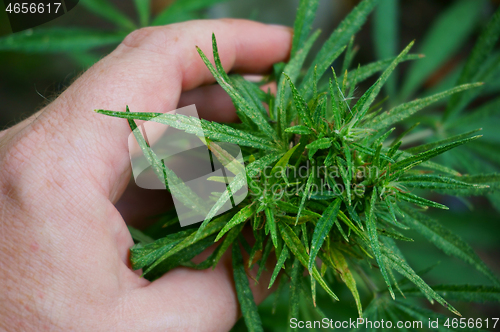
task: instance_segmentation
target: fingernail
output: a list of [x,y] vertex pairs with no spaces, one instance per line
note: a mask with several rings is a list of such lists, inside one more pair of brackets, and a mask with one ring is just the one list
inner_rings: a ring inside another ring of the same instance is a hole
[[293,33],[293,28],[288,26],[276,24],[268,24],[269,26],[278,28],[286,30],[291,33]]

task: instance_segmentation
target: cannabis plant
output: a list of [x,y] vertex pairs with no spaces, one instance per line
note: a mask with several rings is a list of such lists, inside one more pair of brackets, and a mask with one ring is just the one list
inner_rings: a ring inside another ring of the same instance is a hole
[[[244,319],[249,331],[262,331],[262,325],[249,286],[246,270],[258,264],[257,283],[270,256],[276,259],[269,287],[279,280],[279,289],[289,281],[289,319],[299,316],[299,297],[306,296],[320,317],[325,317],[315,300],[322,289],[335,302],[341,300],[332,290],[333,283],[343,282],[352,294],[360,317],[382,317],[378,308],[371,305],[364,313],[358,289],[361,280],[374,293],[380,292],[375,284],[380,274],[392,299],[405,298],[405,292],[423,294],[431,303],[435,301],[457,315],[461,315],[441,294],[446,291],[476,299],[482,296],[498,298],[498,288],[440,286],[439,291],[430,287],[408,264],[398,247],[398,241],[414,241],[409,237],[416,231],[446,253],[469,263],[498,286],[499,280],[466,243],[426,214],[429,209],[449,209],[445,205],[417,195],[423,189],[449,194],[484,195],[498,188],[499,174],[464,175],[432,159],[454,148],[480,139],[475,130],[402,150],[401,145],[418,124],[412,124],[405,130],[396,130],[396,125],[423,109],[450,96],[455,104],[459,93],[481,88],[481,82],[469,82],[470,75],[460,79],[461,84],[441,92],[385,109],[384,100],[376,100],[397,65],[404,61],[418,60],[422,55],[410,53],[413,41],[396,57],[352,68],[354,36],[377,4],[377,0],[363,0],[346,18],[330,36],[307,68],[302,66],[320,32],[309,33],[317,5],[316,0],[301,0],[296,18],[291,54],[289,62],[275,64],[273,73],[264,82],[254,83],[234,74],[228,75],[221,65],[215,36],[213,36],[213,64],[199,48],[199,54],[218,83],[233,99],[241,124],[214,123],[180,114],[170,114],[97,110],[101,114],[127,119],[144,154],[160,179],[171,173],[142,136],[134,120],[154,121],[200,137],[212,153],[226,165],[235,159],[218,142],[236,144],[241,147],[245,162],[245,172],[228,167],[233,174],[224,193],[213,197],[213,206],[199,227],[179,230],[175,211],[168,212],[160,223],[144,233],[131,229],[136,245],[130,249],[133,269],[142,269],[144,277],[153,280],[177,266],[205,269],[216,265],[224,252],[231,247],[235,286]],[[405,314],[425,320],[428,313],[396,299],[391,318]],[[249,189],[249,195],[233,209],[218,215],[217,211],[245,184]],[[190,260],[215,242],[219,245],[205,261],[195,264]],[[355,87],[380,71],[378,79],[361,95]],[[276,80],[276,95],[261,90],[258,85]],[[245,226],[253,231],[255,243],[251,246],[241,234]],[[464,68],[465,73],[481,59],[482,48]],[[498,36],[487,28],[483,38],[494,42]],[[342,62],[338,72],[331,65],[340,58]],[[498,12],[492,24],[498,30]],[[445,114],[454,114],[455,107]]]

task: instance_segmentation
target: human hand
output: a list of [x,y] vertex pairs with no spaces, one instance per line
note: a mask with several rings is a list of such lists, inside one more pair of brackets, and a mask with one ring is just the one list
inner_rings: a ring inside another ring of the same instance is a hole
[[[0,328],[9,331],[143,331],[228,331],[238,319],[238,304],[232,280],[230,255],[224,255],[216,269],[200,270],[176,268],[151,284],[129,268],[128,253],[133,243],[122,215],[115,206],[127,187],[131,173],[127,142],[130,131],[127,121],[109,118],[92,112],[96,107],[120,111],[128,104],[133,111],[166,112],[195,102],[201,118],[226,122],[235,120],[236,116],[228,98],[218,86],[197,87],[215,81],[195,50],[195,44],[210,55],[212,31],[217,35],[222,63],[226,69],[246,73],[261,73],[269,70],[272,64],[286,59],[290,50],[291,31],[287,28],[240,20],[191,21],[190,22],[138,30],[129,35],[114,51],[89,69],[48,106],[22,122],[0,133],[0,280]],[[257,302],[262,301],[268,293],[264,277],[261,283],[252,289]],[[146,206],[135,199],[132,208],[136,216],[146,213]]]

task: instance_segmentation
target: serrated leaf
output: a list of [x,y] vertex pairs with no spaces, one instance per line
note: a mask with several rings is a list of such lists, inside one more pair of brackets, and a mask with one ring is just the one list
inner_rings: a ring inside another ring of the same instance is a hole
[[[361,83],[373,75],[386,69],[395,59],[395,57],[392,57],[367,64],[360,67],[349,72],[347,77],[348,85],[352,86],[352,82],[353,82],[355,78],[357,83]],[[423,55],[419,54],[408,54],[399,60],[402,62],[411,60],[415,60],[423,58]],[[340,79],[345,80],[344,74]]]
[[422,109],[434,103],[439,100],[459,92],[480,86],[483,84],[481,83],[475,83],[471,84],[464,84],[434,95],[402,104],[393,108],[387,112],[381,114],[366,124],[366,127],[375,130],[379,130],[394,124],[412,115]]
[[285,128],[285,132],[290,133],[302,135],[307,135],[312,133],[312,130],[305,126],[301,125],[297,125],[297,126],[290,127],[286,129]]
[[[465,64],[458,80],[456,84],[461,84],[472,81],[476,74],[484,64],[486,60],[490,55],[500,35],[500,9],[497,10],[480,35]],[[446,122],[451,118],[455,117],[463,109],[463,105],[460,105],[461,100],[461,96],[452,96],[449,101],[442,120]]]
[[355,126],[358,122],[362,120],[365,115],[373,102],[379,93],[382,87],[398,64],[401,62],[403,57],[408,53],[414,42],[411,42],[396,58],[384,71],[377,81],[370,88],[358,101],[355,105],[352,111],[353,111],[354,115],[351,126]]
[[[500,287],[477,285],[436,285],[432,287],[437,293],[450,300],[481,303],[490,302],[500,302]],[[420,290],[411,288],[413,289],[405,289],[405,294],[412,296],[417,296],[421,295]]]
[[382,255],[381,246],[378,239],[378,235],[377,230],[374,210],[375,206],[377,192],[374,186],[369,203],[367,205],[367,209],[366,224],[368,236],[372,250],[374,254],[382,275],[388,287],[390,293],[393,299],[395,298],[391,283],[388,276],[386,269],[385,262]]
[[412,268],[402,259],[393,253],[386,250],[384,250],[384,254],[385,262],[392,268],[415,284],[428,298],[432,298],[452,312],[460,316],[461,316],[459,312],[431,288],[422,278],[418,276]]
[[433,207],[442,209],[446,210],[450,209],[447,206],[434,202],[418,196],[410,193],[398,192],[397,192],[396,196],[400,199],[420,206],[427,207]]
[[232,228],[237,225],[244,222],[252,216],[255,210],[255,206],[252,204],[246,206],[233,216],[229,222],[224,226],[217,236],[215,240],[215,242],[219,241],[222,236]]
[[302,196],[298,210],[296,220],[296,224],[298,223],[302,210],[304,209],[305,203],[308,197],[310,188],[312,184],[314,177],[314,169],[313,167],[313,171],[309,174],[307,182],[306,182],[304,191],[302,192]]
[[[373,37],[375,49],[375,53],[378,59],[384,59],[395,55],[397,51],[398,37],[398,0],[384,0],[377,6],[374,12],[373,23]],[[386,85],[387,93],[391,96],[395,96],[396,86],[396,81],[394,76],[388,80]]]
[[445,252],[446,254],[454,256],[474,266],[479,271],[485,275],[498,286],[500,283],[498,279],[482,260],[478,257],[470,246],[457,236],[434,220],[412,209],[403,206],[402,208],[406,215],[404,221],[408,226],[422,234],[424,236],[437,247]]
[[303,122],[308,128],[312,128],[313,124],[310,116],[311,112],[306,101],[303,96],[299,93],[291,79],[286,73],[283,74],[288,81],[291,89],[294,102],[297,111],[300,118]]
[[427,189],[463,189],[476,188],[480,189],[484,188],[488,188],[490,186],[459,181],[455,179],[437,175],[433,175],[426,174],[422,175],[416,175],[406,176],[398,179],[398,181],[406,186],[414,188]]
[[142,245],[147,244],[154,242],[154,239],[141,231],[133,227],[128,225],[127,227],[130,233],[132,238],[134,241],[135,242],[142,244]]
[[405,151],[413,154],[418,153],[437,147],[437,146],[449,143],[460,140],[461,139],[469,137],[473,134],[477,132],[482,130],[482,128],[480,128],[462,134],[456,135],[453,136],[442,140],[421,145],[407,149]]
[[266,225],[268,228],[270,232],[272,241],[275,248],[279,247],[278,246],[277,237],[277,231],[276,224],[273,211],[269,208],[265,208],[266,221]]
[[351,271],[350,271],[346,260],[343,254],[339,250],[332,248],[331,252],[331,256],[337,270],[340,274],[341,278],[351,292],[355,300],[356,304],[356,309],[357,307],[359,317],[363,317],[362,308],[360,297],[357,289],[356,282]]
[[293,29],[294,29],[292,44],[291,56],[292,58],[305,42],[310,32],[315,15],[316,10],[318,5],[319,0],[301,0],[298,7]]
[[278,151],[278,148],[267,140],[261,138],[240,130],[234,129],[229,126],[193,117],[186,116],[181,114],[130,112],[130,113],[105,110],[95,110],[97,113],[120,118],[142,120],[155,122],[171,126],[177,129],[202,137],[206,137],[212,140],[237,144],[241,146],[247,146],[267,150]]
[[284,266],[285,262],[289,257],[289,252],[287,248],[288,247],[284,247],[279,257],[269,283],[268,289],[270,289],[274,283],[279,273]]
[[301,84],[300,89],[305,99],[310,99],[312,92],[312,86],[316,83],[313,82],[314,76],[314,68],[317,67],[317,79],[319,80],[325,72],[331,65],[348,43],[350,39],[360,28],[365,22],[367,17],[378,2],[378,0],[364,0],[348,14],[348,16],[342,21],[324,44],[314,59]]
[[312,238],[310,255],[308,265],[308,270],[312,271],[313,267],[315,264],[316,257],[324,241],[331,229],[337,217],[340,208],[341,200],[339,197],[330,204],[316,224],[313,234]]
[[418,154],[399,161],[392,166],[392,171],[402,170],[406,170],[445,152],[456,147],[481,137],[481,135],[471,137],[459,140],[452,143],[449,143]]
[[[278,225],[281,235],[287,246],[290,250],[298,259],[303,266],[307,268],[308,264],[308,256],[305,249],[300,240],[290,226],[283,223],[278,223]],[[313,266],[312,271],[312,275],[316,280],[330,296],[334,299],[338,301],[338,297],[333,293],[324,280],[315,266]]]
[[138,244],[133,246],[130,250],[130,259],[133,269],[137,270],[152,264],[164,254],[174,247],[193,232],[192,230],[187,230],[172,234],[148,244]]
[[226,0],[177,0],[172,4],[167,7],[161,12],[156,16],[151,25],[165,25],[178,22],[185,20],[195,19],[200,17],[193,16],[192,12],[213,6],[214,5],[221,2],[228,1]]
[[93,13],[115,24],[119,27],[127,31],[131,31],[137,28],[133,21],[116,8],[112,3],[107,0],[82,0],[78,2],[87,9]]
[[297,256],[293,261],[292,270],[290,278],[291,279],[290,286],[289,306],[288,315],[289,320],[293,318],[297,318],[299,313],[300,295],[301,280],[302,278],[301,272],[303,271],[303,267],[300,262]]
[[55,28],[43,28],[31,29],[19,32],[0,38],[0,51],[17,51],[31,53],[78,52],[80,53],[95,48],[110,45],[114,45],[120,43],[127,34],[123,32],[108,32],[90,29],[69,27],[61,28],[53,27]]
[[300,145],[300,143],[299,143],[287,151],[273,167],[271,171],[269,182],[269,187],[272,187],[277,182],[279,173],[280,175],[287,177],[284,173],[285,170],[288,164],[291,157],[295,151]]
[[[425,58],[412,64],[407,75],[400,92],[400,100],[406,100],[423,82],[432,73],[451,56],[455,54],[459,47],[465,42],[475,26],[484,1],[473,1],[463,0],[456,2],[440,15],[435,21],[424,37],[419,51],[427,56]],[[453,30],[453,33],[448,33]]]
[[327,138],[321,138],[312,142],[306,146],[306,149],[308,149],[308,155],[310,160],[314,154],[320,149],[325,149],[329,148],[332,144],[332,143],[331,139]]
[[222,229],[232,215],[227,213],[215,219],[201,232],[194,232],[190,234],[186,237],[180,242],[171,249],[166,252],[160,257],[156,259],[154,263],[149,266],[143,273],[144,276],[153,270],[153,269],[165,260],[181,251],[190,247],[194,248],[194,244],[212,235],[216,232]]
[[245,224],[241,223],[231,228],[227,233],[225,238],[222,243],[218,246],[214,253],[213,257],[210,262],[209,262],[211,266],[215,267],[231,244],[233,244],[240,234]]
[[232,245],[232,257],[233,275],[237,296],[245,323],[249,331],[253,332],[256,331],[263,331],[261,320],[257,308],[249,283],[243,262],[242,254],[238,245]]
[[227,74],[224,71],[219,58],[216,39],[214,34],[212,34],[214,59],[217,69],[212,64],[200,48],[197,48],[199,54],[205,64],[221,87],[228,93],[236,107],[255,123],[263,133],[271,139],[277,140],[277,135],[275,131],[264,116],[262,112],[257,109],[255,105],[249,104],[238,92],[231,84],[228,80]]

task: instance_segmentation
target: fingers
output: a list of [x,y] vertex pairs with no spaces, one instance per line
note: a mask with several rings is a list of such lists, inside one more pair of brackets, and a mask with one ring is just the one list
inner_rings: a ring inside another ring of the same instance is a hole
[[[123,313],[127,318],[124,324],[132,330],[140,330],[163,331],[168,330],[191,331],[229,331],[236,322],[241,314],[234,285],[231,261],[231,247],[225,253],[215,269],[195,270],[184,268],[178,268],[169,272],[159,279],[145,287],[136,289],[129,300],[134,303],[133,312]],[[256,275],[258,266],[248,272],[252,277],[248,280],[256,303],[262,302],[272,291],[267,289],[272,271],[272,261],[265,271],[256,286],[253,279]],[[205,252],[205,257],[209,252]]]
[[[94,113],[92,109],[109,109],[122,112],[127,104],[132,111],[165,112],[176,108],[181,92],[214,81],[195,49],[196,44],[211,58],[211,35],[214,31],[219,41],[219,54],[225,69],[256,73],[268,70],[273,63],[285,60],[289,53],[291,34],[288,29],[244,20],[208,20],[175,24],[170,26],[141,29],[129,35],[117,49],[86,72],[44,111],[31,125],[44,129],[38,131],[46,136],[29,140],[59,151],[72,160],[70,172],[78,175],[78,181],[89,179],[110,198],[117,199],[126,186],[130,171],[127,147],[127,136],[131,133],[126,120],[112,118]],[[213,111],[211,115],[224,119],[225,115]],[[57,143],[50,140],[55,136],[60,139]],[[58,135],[46,135],[47,131]],[[235,119],[231,114],[226,119]]]
[[178,108],[190,105],[195,104],[198,112],[199,116],[207,120],[225,123],[234,122],[238,120],[235,108],[228,94],[218,85],[206,85],[183,93],[180,98],[178,105]]

